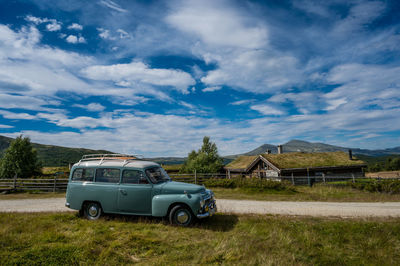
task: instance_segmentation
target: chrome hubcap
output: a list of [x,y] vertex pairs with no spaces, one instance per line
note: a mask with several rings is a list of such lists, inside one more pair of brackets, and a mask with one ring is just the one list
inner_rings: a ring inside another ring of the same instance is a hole
[[189,219],[189,215],[184,211],[179,211],[177,214],[177,221],[182,224],[186,223]]
[[95,207],[97,206],[91,206],[88,211],[89,215],[92,216],[96,216],[98,212],[97,208]]

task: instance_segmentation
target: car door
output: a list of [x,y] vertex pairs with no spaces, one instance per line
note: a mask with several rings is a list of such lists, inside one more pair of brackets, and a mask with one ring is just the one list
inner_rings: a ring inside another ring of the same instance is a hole
[[120,177],[120,169],[116,168],[97,168],[95,175],[95,182],[87,185],[86,192],[89,200],[97,201],[101,203],[104,212],[108,212],[112,213],[117,212],[117,199]]
[[127,213],[138,214],[151,215],[152,186],[149,182],[145,176],[143,171],[139,170],[131,169],[125,169],[122,173],[118,196],[118,207],[121,212]]

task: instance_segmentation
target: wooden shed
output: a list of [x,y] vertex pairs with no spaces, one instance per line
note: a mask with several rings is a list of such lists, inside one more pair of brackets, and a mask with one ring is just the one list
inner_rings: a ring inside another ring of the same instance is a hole
[[267,177],[294,176],[346,175],[363,176],[363,170],[366,166],[365,162],[354,157],[345,152],[329,152],[313,153],[293,152],[295,153],[271,154],[262,154],[254,156],[241,156],[224,167],[228,176],[232,176]]

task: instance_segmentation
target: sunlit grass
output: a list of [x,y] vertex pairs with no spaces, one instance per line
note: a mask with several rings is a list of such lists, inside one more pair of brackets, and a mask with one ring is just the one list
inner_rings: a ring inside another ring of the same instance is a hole
[[302,218],[278,216],[240,216],[219,214],[190,228],[173,227],[159,219],[122,216],[108,216],[98,221],[88,221],[70,213],[63,214],[0,214],[0,264],[22,264],[26,265],[51,264],[95,264],[108,265],[137,263],[151,265],[236,264],[256,265],[275,264],[279,265],[298,264],[302,265],[327,264],[349,264],[353,265],[370,264],[398,265],[400,261],[400,219],[385,220],[381,219],[351,220],[313,218]]

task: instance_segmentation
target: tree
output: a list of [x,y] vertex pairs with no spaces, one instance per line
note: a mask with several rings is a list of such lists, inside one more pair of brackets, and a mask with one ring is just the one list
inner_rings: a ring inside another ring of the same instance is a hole
[[26,178],[36,174],[40,173],[41,165],[37,157],[37,151],[33,148],[29,138],[21,135],[11,142],[9,148],[6,150],[4,155],[0,162],[0,178],[11,178],[16,175],[21,178]]
[[219,172],[223,166],[223,159],[218,155],[218,151],[217,147],[215,143],[210,142],[210,137],[206,136],[203,139],[203,145],[196,153],[195,149],[188,154],[188,158],[183,165],[180,172],[187,173],[192,173],[196,170],[199,173],[212,173]]

